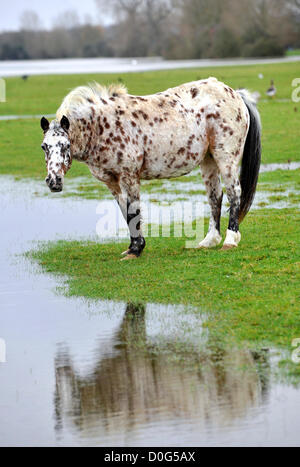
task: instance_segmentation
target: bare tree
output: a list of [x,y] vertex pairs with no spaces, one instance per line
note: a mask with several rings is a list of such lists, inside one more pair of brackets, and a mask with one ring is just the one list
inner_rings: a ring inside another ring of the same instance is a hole
[[295,12],[299,14],[300,14],[300,0],[287,0],[288,7],[292,9]]
[[20,29],[24,31],[38,31],[43,29],[43,26],[41,21],[37,13],[31,10],[26,10],[21,14],[20,19]]
[[72,10],[67,10],[55,18],[54,17],[53,24],[53,28],[56,29],[71,29],[76,28],[80,26],[80,20],[77,12],[78,11],[70,9]]
[[147,48],[145,45],[145,37],[143,33],[143,26],[141,20],[141,9],[144,0],[111,0],[108,5],[106,0],[95,0],[101,16],[102,11],[109,9],[118,21],[118,25],[114,32],[113,45],[117,52],[117,55],[126,56],[139,56],[147,54]]
[[148,54],[153,54],[160,55],[163,53],[165,46],[165,42],[169,29],[167,21],[170,16],[172,10],[171,7],[171,3],[167,0],[145,0],[143,6],[143,16],[145,23],[145,29],[147,32]]
[[103,13],[109,11],[119,20],[125,20],[129,18],[134,19],[136,18],[140,10],[143,0],[110,0],[109,2],[106,0],[95,0],[96,6],[98,7],[100,18],[105,14]]

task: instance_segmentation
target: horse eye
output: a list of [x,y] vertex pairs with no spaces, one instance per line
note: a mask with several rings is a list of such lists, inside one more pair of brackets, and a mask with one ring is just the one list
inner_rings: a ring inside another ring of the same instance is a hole
[[42,150],[46,151],[46,145],[44,144],[41,145]]

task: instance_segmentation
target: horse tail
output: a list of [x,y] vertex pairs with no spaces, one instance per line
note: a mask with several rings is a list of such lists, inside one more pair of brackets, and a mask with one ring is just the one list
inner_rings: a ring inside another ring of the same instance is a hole
[[241,223],[250,209],[254,199],[257,185],[261,161],[261,154],[262,150],[261,145],[261,121],[259,113],[256,106],[256,103],[249,92],[245,90],[239,90],[238,92],[242,98],[248,110],[250,118],[250,124],[243,155],[240,175],[241,191],[242,189],[239,217],[239,222]]

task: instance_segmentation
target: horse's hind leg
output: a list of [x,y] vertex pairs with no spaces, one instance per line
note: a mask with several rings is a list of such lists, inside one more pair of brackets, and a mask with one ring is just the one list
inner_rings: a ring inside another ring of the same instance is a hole
[[200,165],[202,176],[204,181],[211,210],[211,215],[208,234],[205,238],[199,245],[200,248],[212,248],[218,246],[222,240],[220,233],[220,224],[221,212],[223,193],[220,180],[220,173],[215,161],[211,155],[208,153]]
[[241,239],[241,235],[239,231],[239,216],[241,197],[241,187],[239,177],[239,171],[238,162],[231,159],[227,157],[226,161],[221,162],[219,159],[219,166],[222,178],[224,182],[226,189],[227,197],[230,205],[230,209],[229,222],[228,229],[226,234],[226,238],[223,245],[223,250],[228,250],[238,246]]

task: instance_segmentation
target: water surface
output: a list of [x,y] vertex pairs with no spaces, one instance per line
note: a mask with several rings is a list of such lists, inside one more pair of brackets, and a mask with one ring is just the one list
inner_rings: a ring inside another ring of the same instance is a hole
[[67,298],[56,292],[56,287],[61,281],[40,271],[20,254],[34,246],[36,241],[55,240],[61,238],[95,238],[95,228],[97,221],[96,202],[35,196],[35,185],[20,184],[2,179],[0,190],[1,228],[0,261],[0,338],[5,339],[7,350],[7,362],[0,365],[0,446],[73,446],[114,446],[291,445],[299,446],[300,412],[300,391],[286,380],[279,381],[272,376],[280,356],[275,349],[225,349],[215,344],[203,326],[207,318],[205,311],[179,306],[169,306],[107,302],[88,302],[82,299]]

